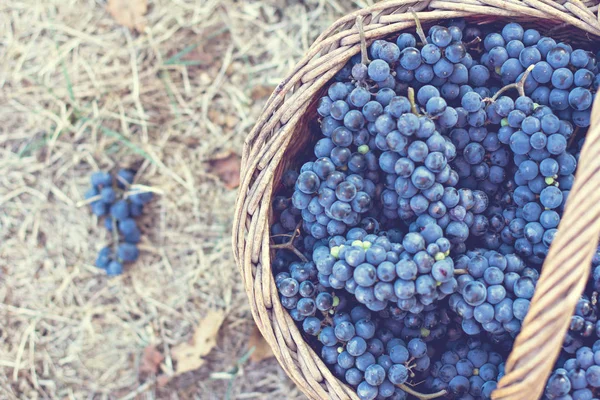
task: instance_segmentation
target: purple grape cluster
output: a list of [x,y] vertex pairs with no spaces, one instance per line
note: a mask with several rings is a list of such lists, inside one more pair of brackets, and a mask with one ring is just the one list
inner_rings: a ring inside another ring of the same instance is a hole
[[462,329],[469,335],[478,335],[482,329],[489,334],[495,336],[507,333],[514,337],[518,334],[529,307],[539,275],[538,271],[529,267],[515,254],[503,255],[493,250],[476,249],[458,257],[456,261],[456,267],[466,273],[458,277],[458,291],[449,298],[450,309],[462,318]]
[[586,295],[582,296],[577,303],[574,314],[571,319],[571,323],[563,344],[563,349],[568,353],[573,353],[591,338],[596,338],[600,337],[600,324],[598,320],[596,302],[598,298],[594,293],[592,300]]
[[[295,166],[280,174],[272,203],[272,268],[281,302],[311,346],[341,381],[353,387],[361,400],[414,398],[420,392],[446,399],[488,399],[504,373],[504,363],[530,307],[543,262],[556,233],[573,183],[593,100],[600,85],[596,54],[543,36],[537,31],[511,22],[498,31],[484,25],[469,25],[461,19],[430,26],[426,32],[405,32],[396,37],[373,41],[366,54],[353,56],[328,85],[316,105],[316,140]],[[589,356],[600,334],[596,299],[600,284],[600,249],[590,283],[576,308],[554,375],[548,382],[547,399],[596,399],[596,372]]]
[[144,206],[153,198],[153,192],[136,189],[131,191],[130,187],[134,182],[135,171],[128,169],[120,169],[114,176],[107,172],[101,171],[91,174],[91,181],[92,187],[86,192],[84,197],[89,203],[92,213],[98,217],[104,217],[104,227],[112,233],[115,240],[112,246],[103,247],[98,254],[94,265],[102,269],[110,276],[120,275],[123,270],[123,264],[135,262],[139,256],[139,250],[137,245],[140,241],[141,233],[134,218],[142,215]]
[[410,378],[422,375],[430,366],[429,350],[426,342],[419,338],[400,338],[398,334],[402,328],[402,322],[397,319],[387,319],[373,313],[361,304],[346,312],[340,311],[340,307],[333,313],[330,326],[314,329],[322,323],[313,317],[307,318],[303,324],[304,333],[317,336],[318,341],[322,344],[321,355],[324,362],[332,366],[335,374],[341,379],[356,387],[359,397],[375,397],[379,395],[400,399],[405,398],[406,394],[396,386],[405,384]]
[[373,311],[382,311],[392,304],[404,311],[419,314],[426,307],[454,292],[456,285],[454,277],[454,265],[452,259],[446,256],[450,249],[451,243],[443,237],[431,240],[416,232],[403,233],[368,234],[363,228],[351,228],[345,237],[339,236],[330,238],[328,246],[315,246],[312,257],[319,273],[318,277],[322,287],[329,287],[335,290],[343,289],[354,296],[357,301]]
[[562,368],[557,368],[550,377],[547,384],[545,392],[546,398],[550,400],[557,399],[568,399],[577,400],[596,399],[600,394],[600,341],[596,341],[591,348],[586,346],[579,348],[576,352],[574,358],[570,358],[564,361]]
[[498,136],[499,141],[510,148],[513,158],[514,172],[511,182],[497,193],[499,208],[494,212],[495,220],[485,236],[487,247],[499,249],[502,245],[514,248],[514,252],[536,264],[542,264],[554,237],[574,178],[577,161],[575,157],[567,151],[567,143],[574,131],[571,123],[561,120],[546,106],[536,106],[528,97],[519,97],[514,103],[514,107],[505,107],[510,111],[502,121],[506,121],[499,131]]
[[504,357],[493,350],[493,345],[472,339],[452,342],[447,346],[448,350],[442,353],[440,359],[431,366],[431,374],[427,379],[425,383],[428,388],[436,392],[446,390],[457,398],[463,399],[490,398],[492,391],[496,388],[497,382],[500,378],[504,367]]

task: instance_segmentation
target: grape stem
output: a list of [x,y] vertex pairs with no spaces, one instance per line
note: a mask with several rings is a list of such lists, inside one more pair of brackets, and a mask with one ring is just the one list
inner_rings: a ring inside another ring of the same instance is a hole
[[416,27],[416,31],[423,45],[429,44],[428,43],[427,38],[425,34],[417,14],[412,7],[409,9],[415,21]]
[[455,269],[454,271],[454,275],[463,275],[468,274],[468,273],[467,269]]
[[576,127],[573,133],[569,139],[567,146],[567,147],[571,147],[572,145],[575,141],[578,135],[580,130],[579,127]]
[[101,197],[100,195],[96,195],[84,200],[80,201],[76,203],[76,207],[79,208],[85,205],[91,204],[92,203],[101,199]]
[[119,175],[116,175],[116,180],[120,183],[126,188],[128,188],[130,185],[128,181],[127,181]]
[[409,87],[407,91],[408,93],[408,98],[411,105],[411,112],[417,116],[421,116],[415,101],[415,93],[414,88],[410,87]]
[[271,249],[283,249],[291,251],[298,257],[299,257],[302,262],[306,263],[308,260],[293,244],[294,241],[300,233],[300,229],[302,222],[299,222],[290,238],[290,240],[286,243],[281,244],[271,245]]
[[479,43],[482,41],[480,37],[478,36],[469,42],[465,43],[465,46],[468,48],[470,48]]
[[272,235],[271,238],[282,237],[288,237],[288,238],[292,236],[291,234],[275,234],[277,235]]
[[333,321],[331,317],[325,312],[324,314],[323,312],[324,317],[322,321],[321,322],[321,326],[333,326]]
[[161,195],[165,194],[164,193],[163,191],[157,188],[140,184],[132,184],[128,186],[128,191],[127,189],[124,193],[124,198],[127,198],[133,194],[140,194],[149,192],[154,193]]
[[115,257],[118,253],[119,242],[119,238],[118,227],[116,218],[112,217],[111,218],[112,229],[113,243],[113,249]]
[[420,400],[428,400],[438,398],[447,394],[447,390],[442,390],[438,392],[430,394],[424,394],[416,391],[404,384],[399,384],[398,387],[407,393],[413,396],[414,396]]
[[364,31],[363,22],[363,18],[362,16],[358,16],[356,20],[356,23],[359,34],[360,40],[361,59],[361,63],[364,65],[368,65],[370,62],[368,58],[368,54],[367,50],[366,39]]
[[492,98],[488,98],[484,99],[484,101],[492,103],[496,101],[499,96],[506,91],[512,89],[517,89],[519,96],[525,96],[524,88],[525,82],[531,72],[535,66],[534,64],[528,67],[524,73],[522,77],[518,82],[512,83],[503,87],[496,92]]

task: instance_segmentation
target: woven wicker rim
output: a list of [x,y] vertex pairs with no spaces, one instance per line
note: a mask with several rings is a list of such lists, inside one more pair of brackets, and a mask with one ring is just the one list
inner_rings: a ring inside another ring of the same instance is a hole
[[[233,227],[233,250],[250,302],[252,314],[262,334],[273,349],[279,363],[294,382],[311,399],[358,399],[354,391],[334,377],[319,357],[304,341],[300,332],[286,310],[281,306],[270,265],[271,254],[269,233],[272,192],[281,172],[308,141],[306,123],[324,86],[360,49],[359,25],[367,42],[415,27],[415,16],[424,23],[445,19],[463,17],[486,23],[497,21],[517,20],[535,26],[557,38],[567,38],[590,42],[600,38],[600,26],[597,1],[507,0],[389,0],[352,13],[340,19],[320,35],[304,57],[278,86],[267,102],[255,126],[246,139],[242,157],[242,174]],[[544,264],[529,311],[506,364],[506,372],[493,395],[493,399],[530,400],[539,398],[558,355],[575,305],[585,286],[600,232],[600,103],[595,100],[591,125],[580,158],[575,181],[555,239]]]

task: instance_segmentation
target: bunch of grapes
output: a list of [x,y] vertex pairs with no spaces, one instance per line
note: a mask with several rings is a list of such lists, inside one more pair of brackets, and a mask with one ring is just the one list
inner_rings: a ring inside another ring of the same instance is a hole
[[383,311],[390,303],[398,306],[402,310],[418,314],[427,306],[453,292],[456,283],[453,279],[453,261],[444,254],[450,250],[450,241],[441,237],[430,242],[419,233],[412,232],[392,238],[387,235],[368,234],[361,228],[352,228],[345,237],[337,237],[330,241],[328,246],[316,246],[313,253],[313,259],[319,272],[319,280],[323,286],[335,289],[344,289],[355,297],[357,301],[373,311]]
[[581,347],[588,338],[596,338],[600,337],[600,324],[598,320],[596,303],[597,301],[597,296],[595,292],[590,300],[587,295],[583,295],[579,300],[576,306],[574,314],[571,319],[571,323],[563,344],[563,349],[568,353],[572,353]]
[[459,398],[490,398],[492,391],[496,388],[497,382],[500,378],[504,367],[504,359],[502,355],[493,351],[492,346],[477,340],[467,339],[449,343],[448,350],[441,354],[441,358],[432,365],[431,372],[425,383],[428,388],[435,391],[446,389]]
[[566,360],[561,368],[557,368],[550,377],[548,381],[545,393],[546,398],[550,400],[568,398],[575,400],[594,399],[600,395],[600,341],[596,341],[591,348],[586,346],[580,348],[575,352],[575,357]]
[[102,248],[98,253],[95,263],[97,267],[106,270],[107,275],[112,276],[121,274],[123,270],[123,263],[130,263],[138,260],[139,252],[137,245],[140,241],[141,233],[134,218],[141,216],[143,212],[143,208],[153,197],[153,192],[140,189],[131,189],[136,172],[129,169],[120,169],[113,177],[110,173],[101,171],[93,173],[90,178],[92,186],[85,194],[85,198],[89,203],[92,213],[98,217],[104,217],[104,225],[107,230],[112,233],[115,239],[113,245]]
[[323,345],[321,355],[325,363],[332,366],[335,374],[349,383],[356,386],[360,397],[368,397],[383,393],[386,398],[394,395],[401,396],[396,385],[403,385],[412,377],[417,376],[428,368],[430,364],[427,344],[419,338],[413,338],[405,341],[393,333],[399,327],[398,323],[395,328],[362,305],[354,307],[347,313],[337,309],[333,315],[331,325],[324,326],[317,332],[312,328],[317,326],[317,322],[313,317],[306,319],[303,325],[304,331],[317,336],[319,342]]
[[514,247],[515,252],[535,264],[541,264],[555,235],[566,200],[573,181],[577,161],[575,157],[567,151],[567,142],[573,132],[572,124],[561,120],[546,106],[535,106],[528,97],[520,97],[514,102],[515,108],[507,107],[508,113],[506,125],[499,130],[499,141],[510,147],[513,156],[514,170],[511,185],[501,192],[500,206],[511,206],[510,217],[496,218],[493,228],[486,235],[486,244],[497,248],[502,244]]
[[[309,344],[340,380],[354,388],[360,400],[421,398],[424,391],[429,398],[489,399],[504,371],[504,362],[527,314],[543,263],[556,233],[571,189],[600,76],[595,54],[543,36],[537,31],[512,22],[495,31],[454,19],[421,31],[371,43],[366,53],[354,56],[337,74],[317,104],[319,131],[311,149],[303,155],[297,168],[282,172],[272,204],[272,268],[281,301]],[[600,336],[597,297],[600,286],[600,249],[594,260],[591,280],[575,311],[559,360],[545,395],[549,399],[591,399],[599,396],[600,368],[595,354]]]
[[476,249],[458,257],[456,264],[459,269],[466,273],[458,278],[459,289],[449,300],[450,307],[461,319],[463,331],[469,335],[475,335],[481,332],[481,327],[491,335],[501,335],[508,332],[514,338],[520,330],[521,324],[527,313],[539,274],[536,270],[525,266],[524,262],[515,254],[503,255],[493,250]]

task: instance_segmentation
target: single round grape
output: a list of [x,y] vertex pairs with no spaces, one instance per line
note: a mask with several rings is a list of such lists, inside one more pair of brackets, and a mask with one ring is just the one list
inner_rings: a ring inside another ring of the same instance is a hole
[[467,144],[464,150],[464,157],[467,162],[472,165],[481,163],[485,155],[485,150],[481,144],[474,142]]
[[122,263],[114,260],[107,265],[106,270],[108,276],[116,276],[122,274],[123,268],[123,267]]
[[407,368],[402,364],[393,364],[389,369],[387,374],[389,381],[395,385],[399,385],[404,383],[408,380],[409,372]]
[[543,206],[549,209],[554,209],[558,207],[562,204],[563,199],[563,195],[562,191],[558,188],[554,186],[549,186],[542,190],[540,196],[540,200]]
[[500,75],[502,78],[503,82],[515,82],[520,74],[525,70],[518,59],[511,58],[504,62],[500,69]]
[[420,51],[413,47],[407,47],[401,51],[400,61],[400,65],[406,70],[413,71],[417,69],[421,64],[421,55]]
[[373,386],[378,386],[382,384],[386,376],[386,373],[382,366],[378,364],[373,364],[366,368],[365,375],[365,381]]
[[440,116],[446,110],[447,104],[445,100],[441,97],[431,97],[427,102],[426,106],[426,110],[428,114],[434,117],[436,116]]
[[386,61],[379,59],[372,61],[368,66],[368,77],[377,82],[384,81],[388,77],[390,73],[390,69],[389,65]]
[[[360,356],[365,353],[367,349],[367,345],[366,340],[360,337],[356,336],[351,338],[346,345],[346,351],[352,356],[356,357]],[[325,329],[327,328],[322,328]]]
[[502,36],[505,41],[508,42],[512,40],[522,40],[524,36],[524,30],[522,26],[517,23],[509,23],[503,27],[502,32]]
[[525,47],[525,46],[522,41],[518,40],[510,40],[505,46],[509,57],[514,58],[518,58],[520,54],[520,53]]
[[107,172],[101,171],[96,172],[92,173],[90,180],[91,180],[91,184],[94,188],[98,189],[100,187],[109,187],[112,185],[113,179],[111,175]]
[[553,72],[551,80],[553,86],[558,89],[569,89],[573,83],[574,78],[573,74],[569,69],[565,68],[558,68]]
[[482,282],[474,281],[467,284],[462,291],[463,297],[467,303],[472,306],[477,306],[481,304],[485,301],[487,295],[485,286]]
[[576,110],[580,111],[587,110],[591,106],[592,102],[592,96],[591,92],[587,89],[579,87],[577,87],[569,92],[568,99],[569,105]]
[[306,316],[313,315],[316,310],[316,306],[314,300],[310,298],[303,298],[299,300],[298,301],[296,308],[300,314],[301,315]]
[[403,50],[404,48],[411,47],[415,47],[416,45],[416,40],[414,36],[412,34],[408,33],[404,33],[400,34],[396,42],[396,43],[400,50]]
[[393,363],[397,364],[401,364],[406,362],[408,360],[410,356],[408,351],[406,347],[402,344],[395,345],[397,346],[392,347],[390,351],[389,350],[389,355]]
[[526,68],[541,61],[542,56],[539,50],[535,47],[526,47],[520,52],[519,57],[519,61],[524,68]]
[[125,262],[133,262],[137,260],[139,256],[139,250],[135,244],[129,243],[120,243],[117,249],[117,257],[120,261]]
[[574,74],[574,82],[573,82],[575,86],[587,88],[591,86],[593,86],[592,85],[594,81],[594,75],[590,70],[583,68],[582,69],[578,69]]
[[433,70],[436,77],[443,79],[447,78],[453,73],[454,69],[454,65],[449,61],[445,58],[443,58],[439,60],[433,65]]
[[504,46],[506,42],[503,36],[497,33],[490,33],[485,37],[484,42],[484,46],[487,51],[489,51],[493,48],[499,46],[503,47]]
[[319,189],[320,181],[318,177],[314,172],[310,171],[306,171],[302,173],[298,178],[297,185],[299,190],[303,193],[308,194],[312,194],[314,193]]
[[394,43],[385,41],[379,49],[378,53],[378,57],[388,63],[394,63],[399,59],[400,55],[400,49],[398,45]]
[[373,400],[377,397],[378,393],[378,391],[377,387],[371,385],[365,381],[364,381],[357,385],[356,392],[360,400]]
[[569,52],[565,49],[558,46],[551,49],[546,56],[547,62],[554,68],[559,68],[568,66],[570,60],[570,56]]
[[520,277],[514,284],[513,291],[516,296],[527,299],[531,299],[533,297],[533,293],[535,288],[535,284],[532,278],[528,277]]

